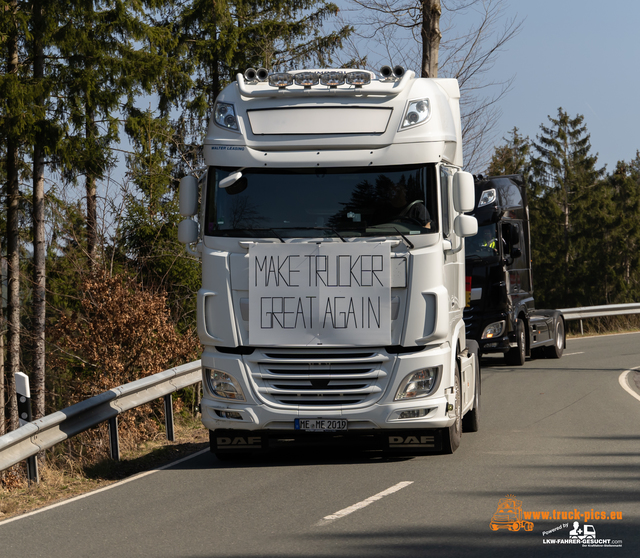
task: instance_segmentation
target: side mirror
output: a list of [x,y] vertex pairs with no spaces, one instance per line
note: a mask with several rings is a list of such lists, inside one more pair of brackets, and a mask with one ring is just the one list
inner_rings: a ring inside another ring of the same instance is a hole
[[243,177],[241,170],[232,173],[225,178],[221,180],[218,185],[220,189],[224,189],[228,188],[234,184]]
[[189,217],[198,214],[198,182],[195,176],[190,175],[184,177],[180,180],[179,195],[179,210],[182,217]]
[[185,219],[179,223],[178,228],[178,238],[179,242],[188,245],[192,244],[198,241],[199,235],[199,227],[197,222],[193,220],[189,219]]
[[472,174],[464,171],[458,171],[453,177],[453,200],[455,210],[459,213],[463,213],[473,211],[475,204],[475,188],[474,179]]
[[454,221],[454,230],[457,235],[462,238],[473,236],[477,234],[478,230],[478,225],[477,220],[475,217],[467,215],[457,215]]

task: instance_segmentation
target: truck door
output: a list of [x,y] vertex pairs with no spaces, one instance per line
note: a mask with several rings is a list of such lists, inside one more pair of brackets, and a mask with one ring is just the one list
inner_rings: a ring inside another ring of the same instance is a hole
[[525,249],[524,230],[522,225],[522,221],[516,220],[503,223],[501,230],[501,246],[508,274],[508,291],[514,305],[522,302],[526,299],[532,297],[532,291],[530,277],[530,263],[527,257],[527,250]]

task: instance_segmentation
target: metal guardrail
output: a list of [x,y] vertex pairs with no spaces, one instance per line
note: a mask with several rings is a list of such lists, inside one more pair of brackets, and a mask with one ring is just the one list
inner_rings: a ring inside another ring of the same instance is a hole
[[173,393],[178,390],[201,381],[201,361],[195,361],[141,379],[115,388],[32,422],[0,437],[0,471],[28,458],[65,440],[105,421],[111,421],[123,412]]
[[[194,361],[113,389],[30,423],[0,437],[0,471],[9,467],[105,421],[110,421],[111,430],[115,429],[116,444],[117,446],[117,424],[115,420],[120,413],[149,402],[201,381],[201,361]],[[640,313],[640,303],[561,309],[566,321],[581,320],[595,317],[634,314]]]
[[631,303],[627,304],[621,304],[597,306],[576,308],[560,309],[565,318],[565,321],[575,320],[579,320],[596,317],[611,316],[635,314],[640,313],[640,303]]

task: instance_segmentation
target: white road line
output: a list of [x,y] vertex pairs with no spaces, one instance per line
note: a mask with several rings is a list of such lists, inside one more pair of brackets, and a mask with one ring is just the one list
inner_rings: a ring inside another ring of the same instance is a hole
[[576,352],[572,353],[564,353],[563,357],[564,356],[571,356],[575,355],[584,354],[584,352]]
[[624,372],[619,376],[619,382],[622,388],[635,398],[640,401],[640,395],[633,390],[629,387],[629,383],[627,379],[630,374],[640,369],[640,366],[635,368],[631,369]]
[[336,520],[346,516],[367,506],[383,498],[384,497],[396,492],[413,483],[413,481],[403,481],[381,492],[347,508],[330,515],[326,516],[315,525],[320,526],[326,525]]
[[123,480],[78,496],[20,515],[10,518],[0,522],[0,526],[56,508],[76,501],[111,489],[139,479],[157,472],[174,466],[178,464],[201,455],[210,451],[208,448],[195,453],[168,464],[149,471],[143,472]]

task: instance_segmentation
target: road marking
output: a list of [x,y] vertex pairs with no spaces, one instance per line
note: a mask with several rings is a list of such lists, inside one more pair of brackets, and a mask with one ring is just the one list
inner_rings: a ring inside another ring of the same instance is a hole
[[629,375],[633,372],[640,370],[640,367],[637,367],[632,369],[624,371],[619,377],[619,382],[622,388],[635,398],[640,401],[640,395],[633,390],[629,385],[628,379],[627,379]]
[[571,356],[575,355],[584,354],[584,352],[576,352],[572,353],[564,353],[563,357],[564,356]]
[[10,518],[0,522],[0,526],[56,508],[76,501],[111,489],[139,479],[157,472],[174,466],[178,464],[211,451],[208,448],[195,453],[168,464],[149,471],[143,472],[123,480],[95,490],[90,492],[85,493],[61,502]]
[[413,483],[413,481],[403,481],[381,492],[347,508],[330,515],[326,516],[315,525],[320,526],[326,525],[336,520],[346,516],[367,506],[377,501],[406,487]]

